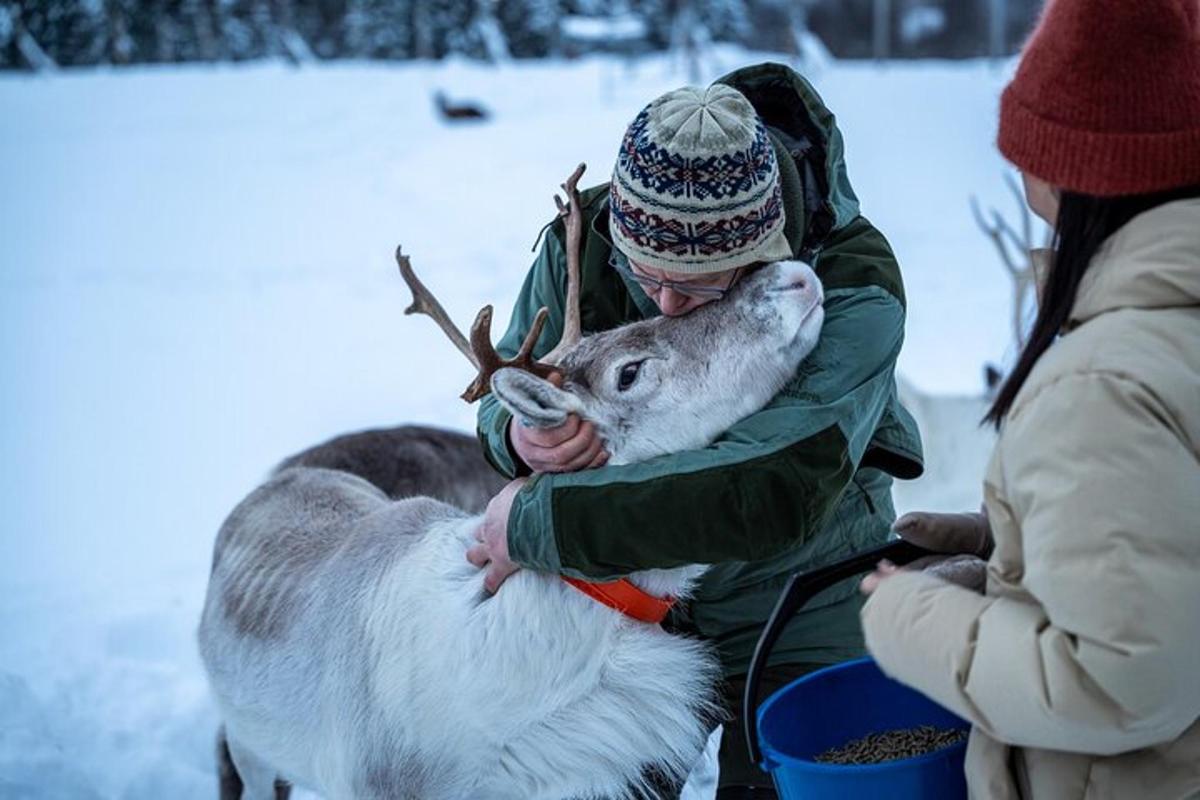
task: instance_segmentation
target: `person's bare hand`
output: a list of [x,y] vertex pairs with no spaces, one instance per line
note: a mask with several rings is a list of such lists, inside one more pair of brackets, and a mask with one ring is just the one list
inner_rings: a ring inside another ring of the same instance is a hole
[[900,572],[902,568],[898,567],[890,561],[885,559],[879,562],[875,571],[863,578],[860,584],[860,591],[865,595],[871,595],[879,586],[883,581]]
[[478,543],[469,548],[466,554],[467,560],[476,567],[487,569],[484,585],[487,592],[495,593],[506,578],[521,568],[509,559],[507,536],[508,519],[515,496],[527,482],[527,478],[519,478],[506,485],[488,504],[482,522],[476,532],[475,537]]
[[[526,427],[515,419],[510,421],[508,434],[509,439],[520,458],[535,472],[569,472],[601,466],[607,462],[609,456],[592,422],[582,420],[575,414],[570,414],[564,423],[558,427],[541,429]],[[561,376],[555,374],[550,380],[557,385],[561,385]]]

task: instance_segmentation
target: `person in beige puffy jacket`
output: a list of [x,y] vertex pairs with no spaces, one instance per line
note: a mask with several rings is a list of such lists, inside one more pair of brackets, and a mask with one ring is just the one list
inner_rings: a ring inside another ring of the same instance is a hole
[[972,798],[1200,799],[1200,0],[1051,0],[1001,101],[999,147],[1023,173],[1030,206],[1056,228],[1055,248],[1030,338],[987,418],[1001,430],[984,482],[985,517],[916,515],[899,523],[901,534],[946,551],[989,555],[982,595],[926,573],[884,565],[862,583],[870,597],[861,614],[868,648],[886,673],[919,690],[973,723],[965,769]]

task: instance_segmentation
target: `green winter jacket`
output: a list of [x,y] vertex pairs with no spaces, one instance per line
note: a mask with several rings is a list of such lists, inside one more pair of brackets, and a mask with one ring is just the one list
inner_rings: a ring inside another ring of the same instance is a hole
[[[796,255],[812,263],[824,286],[826,316],[820,342],[793,379],[764,409],[740,421],[709,447],[656,458],[645,462],[562,474],[536,474],[515,498],[507,527],[510,556],[523,567],[591,579],[611,579],[639,570],[701,563],[712,564],[691,601],[673,611],[667,627],[706,638],[718,647],[727,676],[745,673],[759,633],[788,577],[885,542],[894,514],[890,494],[892,477],[915,478],[922,470],[919,436],[914,422],[898,402],[893,368],[903,340],[905,302],[900,272],[886,239],[861,215],[842,160],[842,139],[834,119],[810,84],[786,66],[766,64],[740,70],[720,80],[745,94],[768,127],[780,163],[785,197],[786,233]],[[586,335],[657,315],[659,310],[637,285],[609,266],[613,252],[608,235],[608,188],[604,184],[581,193],[586,219],[582,261],[581,324]],[[820,594],[792,621],[773,653],[772,663],[833,663],[864,654],[855,581],[847,581]],[[496,349],[508,358],[514,355],[540,306],[551,314],[534,352],[544,355],[560,337],[566,288],[564,226],[554,221],[518,298],[509,328]],[[508,413],[490,394],[480,402],[478,430],[488,460],[508,477],[530,474],[507,440]]]

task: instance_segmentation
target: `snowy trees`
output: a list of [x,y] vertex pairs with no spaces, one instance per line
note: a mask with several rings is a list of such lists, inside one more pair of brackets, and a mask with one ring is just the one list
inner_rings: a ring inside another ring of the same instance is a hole
[[738,38],[744,30],[748,0],[628,0],[616,4],[594,0],[0,0],[0,68],[44,69],[59,65],[203,62],[279,57],[296,62],[311,59],[359,58],[378,59],[439,58],[452,54],[495,61],[510,57],[535,58],[559,54],[562,20],[569,15],[606,18],[619,14],[645,18],[652,46],[666,47],[683,22],[689,34],[704,40]]
[[559,29],[562,16],[562,4],[556,0],[500,0],[497,4],[497,16],[512,56],[520,58],[536,58],[556,54],[558,50]]
[[804,0],[812,8],[809,17],[813,30],[837,56],[855,58],[876,57],[883,51],[895,58],[948,57],[956,58],[1012,54],[1020,44],[1043,4],[1043,0],[883,0]]
[[389,0],[347,0],[344,24],[345,34],[344,43],[348,52],[363,58],[392,60],[409,58],[415,56],[413,10],[410,4],[393,2]]
[[[625,30],[632,19],[646,32],[637,49],[674,49],[683,60],[694,65],[713,41],[737,42],[759,50],[803,56],[813,40],[808,25],[838,56],[861,57],[872,55],[876,0],[0,0],[0,68],[44,69],[62,65],[236,61],[258,58],[284,58],[297,63],[311,59],[365,58],[376,59],[440,58],[453,54],[494,61],[506,58],[536,58],[582,51],[578,40],[564,48],[564,21],[594,23],[595,30]],[[982,55],[1015,47],[1035,15],[1041,0],[887,0],[887,29],[877,32],[892,53],[901,56]],[[592,37],[581,48],[630,51],[630,42]]]

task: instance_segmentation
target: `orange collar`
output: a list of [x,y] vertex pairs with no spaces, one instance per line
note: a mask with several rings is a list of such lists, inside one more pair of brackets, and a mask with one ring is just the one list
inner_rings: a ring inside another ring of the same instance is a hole
[[661,623],[676,601],[673,597],[659,598],[645,592],[626,579],[609,582],[589,582],[566,576],[561,576],[564,581],[601,603],[639,621],[654,624]]

